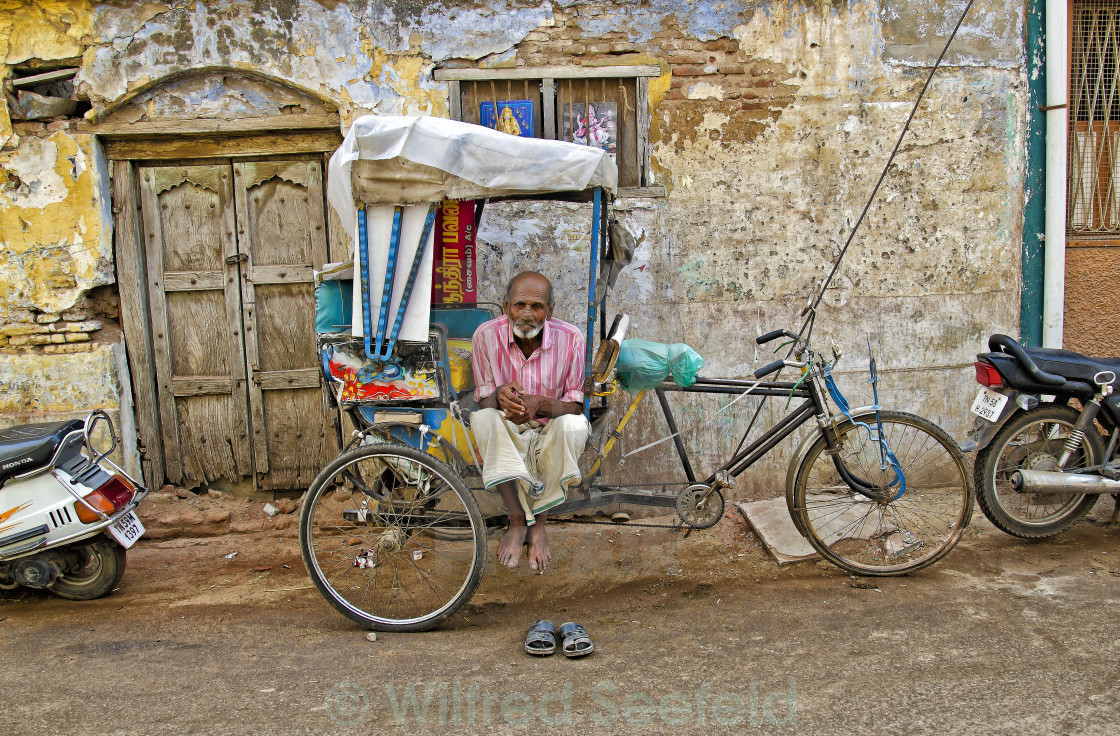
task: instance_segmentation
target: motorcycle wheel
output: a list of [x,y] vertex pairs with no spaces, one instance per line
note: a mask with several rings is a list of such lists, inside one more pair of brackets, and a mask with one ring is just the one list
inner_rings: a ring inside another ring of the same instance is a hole
[[[1059,470],[1057,463],[1079,415],[1078,411],[1069,406],[1049,403],[1018,415],[997,432],[989,445],[977,454],[974,471],[980,507],[985,516],[998,528],[1007,533],[1020,538],[1039,539],[1054,536],[1068,529],[1089,512],[1097,500],[1098,495],[1047,495],[1018,493],[1012,487],[1010,480],[1012,473],[1020,469]],[[1074,469],[1100,464],[1104,453],[1104,442],[1096,428],[1092,426],[1086,434],[1079,449],[1067,462],[1065,469]]]
[[75,545],[65,550],[65,555],[76,555],[76,559],[71,561],[75,564],[75,572],[67,573],[48,586],[49,591],[62,598],[72,600],[91,600],[104,596],[117,586],[125,571],[126,559],[126,550],[110,539],[102,537],[86,543]]
[[309,489],[301,513],[299,535],[303,560],[315,586],[335,609],[361,625],[379,631],[421,631],[434,627],[455,613],[475,593],[486,563],[486,528],[476,500],[450,466],[414,448],[395,444],[371,444],[346,451],[324,468]]

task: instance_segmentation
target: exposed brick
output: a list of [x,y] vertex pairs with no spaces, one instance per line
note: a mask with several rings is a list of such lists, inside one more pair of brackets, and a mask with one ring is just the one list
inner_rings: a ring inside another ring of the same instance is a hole
[[28,336],[13,336],[9,338],[9,343],[8,343],[10,347],[17,347],[22,346],[28,344],[29,338]]
[[681,89],[677,88],[675,89],[670,89],[665,95],[664,99],[669,100],[681,100],[686,99],[684,94]]
[[707,57],[703,54],[692,52],[677,52],[666,59],[669,64],[701,64],[705,62]]
[[46,326],[34,324],[6,324],[0,327],[0,335],[12,337],[16,336],[33,334],[46,331],[48,328]]
[[85,320],[87,317],[85,310],[75,309],[73,310],[68,310],[61,313],[61,319],[67,321],[75,322]]
[[64,337],[65,341],[69,343],[86,342],[91,340],[89,333],[66,333],[65,336],[61,335],[56,335],[52,336],[52,339],[56,337]]
[[610,45],[605,43],[591,43],[586,46],[587,53],[598,54],[604,54],[610,51]]
[[[35,340],[43,340],[43,344],[48,342],[53,343],[63,343],[67,341],[67,335],[59,333],[47,336],[46,335],[40,336],[35,336]],[[36,344],[33,339],[33,344]]]
[[56,322],[60,319],[60,315],[56,313],[44,313],[36,316],[35,321],[39,323],[47,323]]
[[722,74],[745,74],[745,67],[741,64],[725,64],[718,66],[718,71]]
[[610,43],[609,51],[613,54],[619,54],[633,52],[637,49],[634,43],[627,41],[618,41]]
[[703,76],[709,73],[704,68],[693,65],[681,65],[673,67],[673,74],[681,76]]
[[92,348],[92,343],[85,343],[54,345],[48,345],[43,348],[43,353],[58,354],[69,354],[86,352],[90,352]]
[[545,41],[549,40],[549,35],[546,33],[538,31],[534,31],[529,33],[525,36],[525,41]]
[[704,48],[711,51],[729,51],[733,52],[738,50],[738,42],[730,39],[719,39],[712,41],[707,41],[702,44]]
[[8,319],[12,322],[34,322],[35,315],[29,310],[11,310],[8,315]]
[[767,71],[764,67],[756,65],[751,68],[750,73],[753,76],[761,76],[767,73]]
[[573,42],[571,46],[567,49],[569,53],[575,55],[579,55],[585,53],[587,49],[586,45],[577,42]]

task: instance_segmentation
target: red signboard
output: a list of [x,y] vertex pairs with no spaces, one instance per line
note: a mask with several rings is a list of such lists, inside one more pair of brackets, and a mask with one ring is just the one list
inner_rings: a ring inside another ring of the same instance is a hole
[[471,200],[445,200],[438,210],[436,225],[434,269],[432,283],[432,304],[447,306],[474,306],[477,300],[475,237],[475,202]]

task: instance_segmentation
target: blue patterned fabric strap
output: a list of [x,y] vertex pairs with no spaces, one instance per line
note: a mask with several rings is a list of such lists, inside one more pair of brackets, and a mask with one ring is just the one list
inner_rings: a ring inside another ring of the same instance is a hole
[[[876,428],[873,429],[870,425],[853,419],[848,402],[839,390],[829,368],[825,367],[824,371],[825,383],[831,398],[843,415],[854,425],[867,431],[869,439],[878,443],[880,450],[880,464],[882,469],[890,467],[896,476],[894,481],[889,484],[890,488],[898,485],[899,490],[890,500],[894,500],[902,496],[906,489],[906,480],[900,465],[895,455],[888,445],[882,431],[882,426],[879,416],[879,407],[876,389],[875,394]],[[874,365],[871,369],[873,385],[875,376]]]
[[414,287],[433,227],[436,215],[437,204],[433,202],[429,207],[420,241],[415,254],[403,292],[390,337],[384,351],[387,357],[392,354],[402,326],[405,313],[409,305],[412,292]]
[[375,354],[370,357],[379,360],[386,360],[388,356],[383,351],[386,330],[388,326],[388,317],[395,278],[396,263],[399,250],[400,236],[403,207],[399,205],[394,208],[393,221],[385,274],[385,279],[378,321]]
[[357,211],[358,225],[358,245],[363,316],[363,326],[366,355],[372,358],[371,343],[371,337],[373,333],[370,298],[370,289],[367,222],[365,209],[362,205]]

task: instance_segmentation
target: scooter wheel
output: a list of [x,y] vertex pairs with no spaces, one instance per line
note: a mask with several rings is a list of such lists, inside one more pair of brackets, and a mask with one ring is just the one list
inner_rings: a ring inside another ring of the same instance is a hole
[[125,571],[126,550],[113,541],[103,536],[88,542],[75,545],[64,550],[63,554],[71,557],[71,572],[66,573],[47,588],[61,598],[72,600],[92,600],[106,595],[118,584]]

